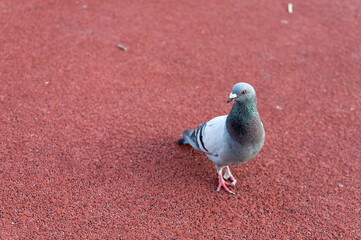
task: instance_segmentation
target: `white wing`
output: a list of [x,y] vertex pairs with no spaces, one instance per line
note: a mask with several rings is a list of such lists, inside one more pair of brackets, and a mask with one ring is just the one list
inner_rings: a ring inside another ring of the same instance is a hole
[[223,116],[220,116],[212,119],[204,124],[203,129],[202,134],[198,134],[197,138],[200,148],[204,148],[202,149],[205,153],[217,156],[219,151],[224,147],[224,132],[226,128],[226,121],[227,115]]

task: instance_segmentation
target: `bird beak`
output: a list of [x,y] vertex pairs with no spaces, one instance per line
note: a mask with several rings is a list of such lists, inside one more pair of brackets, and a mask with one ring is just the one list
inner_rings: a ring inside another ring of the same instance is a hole
[[231,93],[228,100],[227,99],[227,103],[231,102],[235,100],[237,96],[237,94]]

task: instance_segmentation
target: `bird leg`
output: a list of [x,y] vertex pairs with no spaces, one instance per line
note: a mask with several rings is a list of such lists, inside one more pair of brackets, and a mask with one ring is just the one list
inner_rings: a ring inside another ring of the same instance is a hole
[[218,168],[217,166],[217,171],[219,180],[219,184],[216,190],[216,192],[219,192],[222,186],[227,192],[228,192],[232,194],[236,194],[235,193],[229,190],[227,186],[228,185],[232,185],[232,184],[225,181],[222,176],[222,172],[223,166],[222,168]]
[[229,166],[227,166],[226,169],[225,173],[223,177],[223,178],[227,180],[228,179],[230,178],[232,181],[231,185],[234,186],[235,186],[237,181],[233,176],[230,170]]

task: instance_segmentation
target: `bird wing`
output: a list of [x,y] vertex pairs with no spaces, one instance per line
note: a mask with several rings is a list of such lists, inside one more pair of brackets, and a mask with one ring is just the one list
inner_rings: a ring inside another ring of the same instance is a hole
[[202,137],[204,147],[207,149],[207,153],[217,156],[219,152],[223,147],[225,142],[224,139],[224,132],[226,129],[226,125],[225,127],[227,115],[223,115],[225,116],[221,116],[211,119],[213,120],[208,121],[203,131],[203,139]]
[[186,141],[194,148],[207,154],[218,156],[218,152],[223,146],[224,140],[223,142],[225,128],[225,124],[227,115],[223,116],[220,116],[199,125],[199,127],[194,131],[189,132],[189,134],[186,134]]

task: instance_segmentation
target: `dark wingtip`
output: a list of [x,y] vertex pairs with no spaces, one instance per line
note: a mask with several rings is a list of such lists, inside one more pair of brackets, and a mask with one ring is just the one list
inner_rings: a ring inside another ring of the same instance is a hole
[[183,138],[179,139],[178,140],[178,144],[181,144],[179,145],[184,144],[182,145],[186,144],[185,141],[185,139]]

